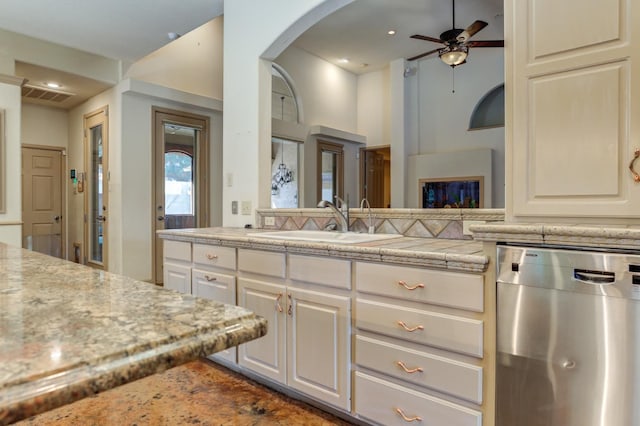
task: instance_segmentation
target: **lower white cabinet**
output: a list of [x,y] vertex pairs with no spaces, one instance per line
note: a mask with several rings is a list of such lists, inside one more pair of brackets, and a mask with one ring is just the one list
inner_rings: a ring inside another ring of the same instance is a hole
[[170,241],[166,240],[163,243],[163,253],[164,257],[163,268],[163,286],[165,288],[188,294],[191,294],[191,244],[187,242]]
[[350,383],[349,379],[350,351],[350,297],[333,295],[252,279],[238,278],[239,304],[266,318],[269,324],[267,335],[260,339],[241,345],[239,351],[239,364],[260,374],[343,410],[350,411]]
[[388,426],[415,423],[419,425],[448,426],[482,426],[482,412],[399,385],[386,380],[357,371],[355,375],[355,386],[357,391],[355,395],[355,411],[362,417],[375,423]]

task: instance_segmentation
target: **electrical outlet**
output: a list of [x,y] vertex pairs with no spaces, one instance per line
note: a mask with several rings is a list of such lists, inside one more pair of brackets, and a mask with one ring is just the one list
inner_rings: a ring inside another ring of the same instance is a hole
[[241,214],[244,215],[251,215],[252,211],[251,201],[242,201],[241,206]]
[[268,216],[264,218],[264,225],[267,226],[275,226],[275,217],[270,217]]
[[239,214],[238,213],[238,201],[232,201],[231,204],[231,213],[235,215]]

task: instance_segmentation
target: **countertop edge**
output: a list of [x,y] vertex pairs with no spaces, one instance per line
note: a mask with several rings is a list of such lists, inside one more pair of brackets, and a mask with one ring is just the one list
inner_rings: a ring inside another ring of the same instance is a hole
[[0,390],[0,424],[12,423],[115,387],[168,369],[265,335],[267,331],[267,323],[265,319],[257,316],[250,316],[242,319],[235,324],[217,328],[201,334],[196,334],[180,341],[173,341],[127,357],[114,359],[98,366],[88,365],[81,365],[74,369]]

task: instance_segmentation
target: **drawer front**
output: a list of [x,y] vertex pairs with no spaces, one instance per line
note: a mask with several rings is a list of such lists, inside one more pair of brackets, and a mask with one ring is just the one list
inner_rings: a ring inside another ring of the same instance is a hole
[[198,265],[221,268],[232,270],[236,270],[236,248],[222,247],[213,245],[197,244],[193,244],[193,262]]
[[285,278],[285,253],[280,253],[243,249],[238,249],[238,270],[246,272],[250,272],[265,275],[281,278]]
[[223,303],[234,305],[236,304],[236,285],[235,276],[226,275],[197,269],[192,269],[192,291],[194,296],[217,301]]
[[409,267],[357,262],[356,267],[356,287],[358,291],[404,299],[459,308],[483,313],[483,298],[484,292],[482,275],[476,275]]
[[188,262],[191,262],[191,243],[187,242],[173,241],[167,240],[163,240],[163,255],[164,259],[170,259]]
[[483,354],[483,321],[434,312],[409,308],[361,299],[356,300],[356,326],[361,329],[368,330],[398,338],[438,347],[482,358]]
[[424,351],[419,351],[363,336],[356,336],[355,358],[357,364],[376,371],[470,401],[478,404],[482,404],[482,367],[454,360]]
[[351,289],[351,261],[343,260],[321,257],[315,257],[296,255],[289,255],[289,273],[291,279],[346,289]]
[[419,425],[448,426],[482,426],[482,413],[478,411],[423,393],[412,390],[360,372],[355,372],[355,410],[358,415],[382,425],[405,425],[410,422]]

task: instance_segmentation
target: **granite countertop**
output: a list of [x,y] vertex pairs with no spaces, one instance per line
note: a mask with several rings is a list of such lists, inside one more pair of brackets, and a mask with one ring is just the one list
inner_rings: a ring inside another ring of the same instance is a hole
[[623,225],[569,224],[526,223],[506,223],[494,224],[477,224],[469,227],[477,241],[503,242],[555,246],[563,246],[581,248],[618,249],[636,250],[640,249],[640,226],[632,225]]
[[243,308],[219,303],[163,289],[152,284],[105,272],[29,251],[0,244],[0,424],[10,423],[82,398],[199,358],[266,334],[266,321]]
[[273,239],[254,236],[260,232],[273,232],[273,230],[218,227],[166,230],[157,232],[161,238],[168,240],[191,242],[254,249],[277,251],[300,254],[335,257],[378,262],[442,268],[470,272],[485,272],[490,259],[484,255],[482,243],[471,240],[461,240],[408,237],[398,236],[398,238],[351,244],[341,244],[311,241],[298,241]]

